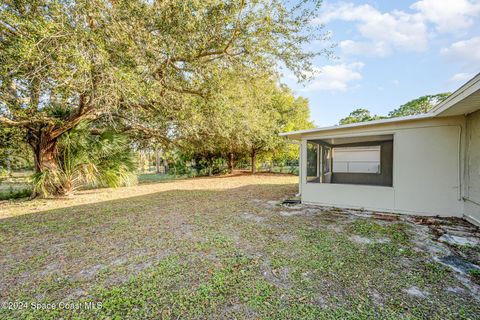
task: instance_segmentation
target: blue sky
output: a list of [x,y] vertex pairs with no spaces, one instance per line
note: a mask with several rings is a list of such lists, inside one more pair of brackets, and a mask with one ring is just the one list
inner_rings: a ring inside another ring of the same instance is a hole
[[[309,98],[310,102],[311,116],[317,126],[335,125],[342,118],[357,108],[366,108],[377,114],[385,115],[391,110],[408,101],[422,95],[453,91],[480,71],[480,0],[355,1],[332,1],[325,1],[320,15],[314,23],[325,24],[325,29],[331,32],[331,41],[337,44],[334,50],[335,59],[317,58],[314,62],[317,73],[308,84],[299,84],[291,73],[285,73],[283,79],[297,94]],[[315,43],[313,47],[320,48],[325,43]]]

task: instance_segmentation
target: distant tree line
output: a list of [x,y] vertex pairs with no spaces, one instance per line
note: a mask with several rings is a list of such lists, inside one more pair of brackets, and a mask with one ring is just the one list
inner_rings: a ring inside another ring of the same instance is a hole
[[390,112],[387,116],[372,115],[368,109],[360,108],[353,111],[346,117],[341,119],[338,124],[346,124],[362,122],[382,119],[398,117],[415,115],[427,113],[431,109],[450,95],[450,93],[440,93],[438,94],[421,96],[421,97],[414,99],[404,104]]

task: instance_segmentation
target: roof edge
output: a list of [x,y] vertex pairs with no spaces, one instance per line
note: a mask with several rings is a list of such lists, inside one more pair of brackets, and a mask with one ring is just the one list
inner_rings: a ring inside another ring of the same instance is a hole
[[381,124],[399,122],[432,118],[434,115],[427,113],[424,114],[409,116],[400,117],[375,120],[342,125],[338,125],[302,130],[280,133],[279,136],[285,136],[285,137],[310,133],[320,132],[324,131],[337,130],[351,128],[372,126]]
[[449,109],[459,102],[467,97],[474,92],[480,89],[480,73],[477,73],[476,75],[455,91],[449,96],[444,100],[431,109],[429,112],[435,116],[439,116],[443,112]]

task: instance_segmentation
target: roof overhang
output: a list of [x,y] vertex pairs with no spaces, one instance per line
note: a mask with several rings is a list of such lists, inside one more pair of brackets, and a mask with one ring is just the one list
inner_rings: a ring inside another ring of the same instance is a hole
[[278,135],[292,139],[296,140],[301,139],[302,135],[306,134],[315,133],[320,133],[325,131],[340,130],[354,128],[367,128],[384,124],[405,122],[410,121],[432,118],[432,114],[423,114],[419,115],[409,116],[404,117],[390,118],[386,119],[376,120],[365,122],[355,123],[343,125],[338,125],[304,130],[296,131],[281,133]]
[[447,98],[440,103],[429,112],[437,116],[447,116],[466,115],[480,109],[480,73],[474,77],[458,89]]
[[379,135],[357,136],[349,137],[314,139],[308,141],[312,142],[316,142],[321,144],[325,144],[331,146],[335,146],[348,145],[366,143],[378,142],[393,141],[393,134],[383,134]]

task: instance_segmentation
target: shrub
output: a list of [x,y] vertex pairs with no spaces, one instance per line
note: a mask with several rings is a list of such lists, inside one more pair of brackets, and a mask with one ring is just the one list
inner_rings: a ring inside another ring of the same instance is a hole
[[111,131],[106,131],[99,135],[91,135],[88,126],[83,125],[63,135],[58,145],[58,170],[44,170],[33,175],[33,189],[36,195],[46,196],[53,195],[68,195],[83,187],[116,187],[136,184],[137,182],[134,172],[136,167],[133,154],[126,137]]
[[25,198],[30,197],[33,191],[29,188],[15,189],[11,186],[8,192],[6,192],[0,193],[0,200],[7,200]]

